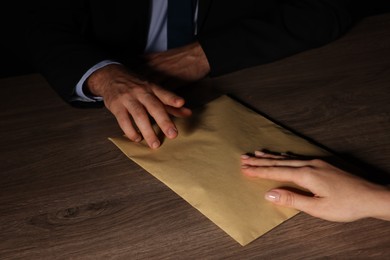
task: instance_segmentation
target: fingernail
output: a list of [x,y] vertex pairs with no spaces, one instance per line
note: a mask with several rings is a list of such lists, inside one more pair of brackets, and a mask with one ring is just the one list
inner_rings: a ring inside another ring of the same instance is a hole
[[183,101],[183,99],[179,97],[177,97],[174,99],[174,103],[177,105],[181,104]]
[[134,141],[138,143],[139,142],[141,142],[142,138],[141,137],[137,137]]
[[248,159],[251,157],[245,154],[243,154],[242,156],[241,154],[241,159]]
[[278,202],[280,199],[280,193],[279,193],[275,191],[270,191],[265,194],[265,199],[269,201],[276,202]]
[[167,133],[169,137],[175,137],[177,133],[177,130],[174,128],[170,128]]
[[160,145],[161,144],[157,141],[156,141],[152,143],[152,148],[155,149],[159,147]]
[[254,152],[256,156],[261,156],[265,155],[265,153],[257,150],[257,151]]
[[241,165],[241,168],[244,169],[249,168],[249,166],[247,165]]

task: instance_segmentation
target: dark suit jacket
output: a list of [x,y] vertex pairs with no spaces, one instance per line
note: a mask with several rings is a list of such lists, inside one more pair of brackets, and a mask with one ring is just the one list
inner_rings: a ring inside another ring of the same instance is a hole
[[[339,37],[351,26],[360,14],[356,10],[356,0],[285,0],[199,0],[198,39],[207,57],[211,67],[211,76],[217,76],[248,67],[271,62],[289,55],[322,45]],[[35,65],[62,98],[68,101],[72,95],[75,85],[86,71],[95,64],[106,59],[116,60],[130,67],[136,66],[146,44],[149,15],[149,0],[76,0],[70,1],[52,0],[43,3],[35,12],[30,28],[29,41]]]

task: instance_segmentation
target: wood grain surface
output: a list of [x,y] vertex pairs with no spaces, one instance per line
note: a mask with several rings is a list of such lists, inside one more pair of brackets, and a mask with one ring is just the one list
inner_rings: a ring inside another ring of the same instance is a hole
[[[113,116],[105,109],[79,109],[68,106],[57,96],[40,75],[34,74],[0,80],[1,99],[0,110],[0,259],[316,259],[321,258],[390,259],[390,222],[366,219],[350,223],[333,223],[314,218],[304,213],[299,214],[243,248],[195,209],[168,188],[123,155],[106,137],[122,135]],[[219,78],[207,79],[179,90],[187,99],[190,106],[197,106],[221,94],[227,94],[289,129],[330,150],[359,169],[359,174],[370,180],[384,184],[390,184],[390,14],[366,18],[343,37],[330,44],[273,63],[236,72]]]

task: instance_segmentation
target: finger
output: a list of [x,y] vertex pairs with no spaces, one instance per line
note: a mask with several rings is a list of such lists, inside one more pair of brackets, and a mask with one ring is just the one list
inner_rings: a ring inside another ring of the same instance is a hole
[[170,114],[176,117],[183,118],[188,117],[192,115],[192,111],[190,109],[183,107],[177,108],[169,106],[165,106],[166,111]]
[[155,120],[157,124],[166,136],[171,139],[176,137],[177,135],[177,129],[175,125],[172,121],[167,112],[164,105],[161,102],[161,101],[152,94],[147,93],[141,96],[140,99],[141,102],[149,113]]
[[166,105],[178,108],[182,107],[184,105],[185,101],[182,97],[180,97],[172,92],[159,87],[156,85],[152,85],[152,87],[151,87],[154,93],[157,97],[159,99]]
[[277,205],[283,206],[285,207],[294,208],[301,211],[308,212],[312,212],[317,202],[318,198],[303,195],[290,191],[283,189],[272,189],[265,194],[265,199]]
[[126,104],[126,106],[135,123],[145,140],[149,146],[150,147],[154,149],[158,148],[160,146],[160,142],[157,137],[150,122],[148,115],[145,109],[142,104],[137,101],[131,101]]
[[244,155],[242,156],[241,157],[241,161],[243,165],[256,166],[267,167],[276,166],[297,167],[311,166],[311,162],[310,161],[300,160],[290,160],[283,158],[285,159],[271,159],[267,158],[253,157],[245,155]]
[[291,182],[296,184],[304,188],[308,189],[307,184],[307,175],[312,173],[311,167],[285,167],[287,166],[279,167],[263,167],[244,165],[241,169],[242,173],[247,176],[251,177],[255,177],[272,180],[284,182]]
[[254,152],[254,153],[256,157],[267,158],[280,159],[287,158],[286,156],[282,155],[278,155],[267,153],[262,151],[258,151],[258,150]]
[[113,113],[120,127],[128,138],[133,141],[136,142],[140,142],[142,139],[141,135],[137,132],[132,123],[130,118],[129,117],[128,111],[124,108],[120,110]]

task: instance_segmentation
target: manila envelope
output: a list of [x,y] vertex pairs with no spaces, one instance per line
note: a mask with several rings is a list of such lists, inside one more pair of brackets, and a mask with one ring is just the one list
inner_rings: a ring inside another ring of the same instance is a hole
[[226,96],[221,96],[195,111],[191,117],[184,119],[179,118],[173,119],[180,135],[175,139],[162,139],[162,146],[155,150],[150,149],[145,142],[135,143],[124,137],[109,138],[124,154],[162,182],[218,226],[239,243],[244,246],[296,214],[296,210],[273,205],[264,199],[265,192],[272,188],[291,185],[284,183],[247,177],[240,172],[240,155],[260,149],[267,149],[272,151],[283,152],[289,151],[298,154],[312,156],[325,156],[327,152],[290,132],[239,103]]

